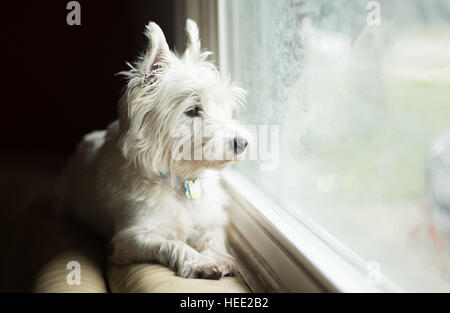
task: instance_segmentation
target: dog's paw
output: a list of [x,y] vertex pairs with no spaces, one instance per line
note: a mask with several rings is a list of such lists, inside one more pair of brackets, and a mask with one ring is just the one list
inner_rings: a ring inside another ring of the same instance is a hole
[[197,261],[191,262],[186,266],[180,269],[177,274],[182,277],[189,278],[208,279],[212,279],[216,280],[222,278],[222,273],[220,269],[219,265],[214,259],[210,258],[201,259]]
[[217,280],[221,278],[222,276],[222,272],[221,272],[218,264],[209,264],[207,265],[203,265],[195,269],[193,275],[194,278],[205,279],[210,279]]
[[235,260],[232,256],[224,256],[219,258],[218,259],[217,261],[219,266],[219,270],[221,271],[223,276],[236,276],[238,272],[238,268],[237,264]]

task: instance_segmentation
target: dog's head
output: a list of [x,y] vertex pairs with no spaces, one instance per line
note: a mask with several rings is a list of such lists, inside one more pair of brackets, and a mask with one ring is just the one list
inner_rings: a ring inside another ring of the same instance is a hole
[[128,161],[150,173],[170,173],[185,177],[194,177],[204,170],[210,168],[220,169],[229,164],[237,162],[243,155],[249,140],[249,133],[232,118],[232,110],[237,109],[244,104],[245,91],[232,84],[228,78],[224,78],[207,58],[212,53],[201,50],[198,27],[194,21],[187,20],[186,28],[187,36],[187,49],[181,57],[170,51],[163,33],[159,26],[151,21],[147,26],[145,34],[148,38],[148,47],[144,54],[132,65],[128,64],[130,69],[123,73],[128,79],[127,88],[119,104],[119,116],[120,132],[119,147]]

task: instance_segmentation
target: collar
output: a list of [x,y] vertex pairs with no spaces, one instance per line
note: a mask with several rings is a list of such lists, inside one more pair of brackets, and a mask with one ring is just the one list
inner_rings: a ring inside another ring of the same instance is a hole
[[[187,179],[183,181],[183,185],[185,189],[185,194],[186,196],[189,200],[194,199],[194,200],[200,198],[202,193],[202,189],[199,181],[194,178],[195,179]],[[170,178],[170,172],[166,173],[160,173],[160,177],[163,179],[167,179]],[[182,180],[181,176],[176,176],[176,180],[181,182]]]

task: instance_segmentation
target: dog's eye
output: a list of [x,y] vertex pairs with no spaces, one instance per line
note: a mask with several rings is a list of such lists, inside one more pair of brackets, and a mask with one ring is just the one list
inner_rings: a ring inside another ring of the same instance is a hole
[[196,117],[200,116],[201,110],[202,109],[198,106],[194,106],[196,107],[193,107],[184,113],[188,116],[191,117]]

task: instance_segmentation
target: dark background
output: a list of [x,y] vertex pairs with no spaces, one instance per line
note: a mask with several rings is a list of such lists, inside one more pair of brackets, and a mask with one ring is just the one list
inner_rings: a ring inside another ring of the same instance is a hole
[[55,216],[53,212],[55,188],[58,184],[58,178],[68,158],[84,134],[96,129],[103,129],[117,117],[116,106],[125,81],[114,74],[126,68],[125,61],[133,61],[146,45],[146,39],[143,34],[146,23],[150,20],[157,22],[165,32],[169,45],[173,46],[174,33],[174,0],[164,1],[111,1],[89,0],[79,1],[81,5],[81,26],[68,26],[66,22],[68,0],[50,1],[0,1],[1,80],[0,131],[2,135],[0,145],[0,244],[2,251],[0,262],[0,292],[26,292],[39,289],[40,273],[47,268],[50,260],[59,260],[66,251],[82,251],[90,256],[90,262],[97,262],[93,256],[99,254],[97,267],[102,269],[104,252],[102,244],[95,246],[94,251],[86,252],[84,243],[96,243],[95,237],[78,225]]
[[114,75],[126,67],[124,61],[133,61],[138,54],[145,47],[146,41],[143,33],[146,23],[151,20],[159,24],[165,33],[168,43],[173,49],[174,31],[174,0],[162,1],[78,1],[81,5],[81,26],[69,26],[66,22],[68,0],[53,1],[4,1],[0,4],[2,13],[1,24],[1,68],[3,74],[0,112],[2,141],[0,147],[2,153],[14,151],[31,151],[35,153],[70,153],[84,134],[96,129],[103,129],[117,117],[116,105],[125,82],[122,78]]

